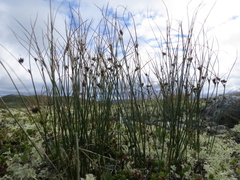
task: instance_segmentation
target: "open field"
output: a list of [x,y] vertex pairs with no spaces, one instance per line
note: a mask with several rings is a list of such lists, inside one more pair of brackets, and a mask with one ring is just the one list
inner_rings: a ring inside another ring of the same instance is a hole
[[[209,136],[206,132],[202,132],[200,136],[200,150],[198,153],[192,146],[187,146],[182,159],[169,167],[166,159],[169,149],[171,130],[167,125],[162,126],[152,125],[138,121],[123,121],[123,118],[112,114],[107,118],[100,113],[94,121],[92,117],[85,119],[87,126],[85,138],[90,139],[83,143],[79,142],[79,152],[87,157],[86,163],[90,163],[89,171],[86,179],[92,179],[89,177],[101,177],[101,179],[151,179],[155,180],[162,179],[237,179],[240,177],[240,157],[239,153],[240,145],[229,133],[213,136]],[[55,179],[64,178],[64,173],[66,166],[62,166],[60,171],[53,165],[56,159],[60,158],[53,154],[43,157],[47,153],[46,144],[52,154],[56,149],[54,142],[56,137],[58,142],[62,147],[61,127],[59,123],[56,124],[57,128],[56,136],[54,136],[50,118],[45,118],[46,122],[41,122],[40,112],[31,111],[33,107],[29,107],[30,113],[24,108],[18,108],[11,110],[12,116],[6,109],[1,111],[0,125],[1,131],[1,143],[0,147],[1,151],[0,171],[1,179]],[[181,126],[177,134],[182,137],[187,136],[182,134],[189,132]],[[148,116],[141,114],[142,118],[150,119],[155,118],[154,114],[148,114]],[[99,129],[104,131],[104,139],[99,139]],[[240,125],[236,125],[231,131],[240,132]],[[214,136],[215,141],[212,147],[208,146]],[[58,153],[64,158],[67,158],[63,151]],[[72,133],[64,132],[64,136],[68,137]],[[25,133],[20,129],[18,123],[24,129]],[[102,148],[102,154],[100,154],[99,148]],[[41,107],[42,115],[45,110]],[[69,161],[66,159],[62,159],[62,161]],[[116,109],[114,102],[113,109]],[[47,136],[45,139],[42,135]],[[43,131],[47,129],[47,133]]]

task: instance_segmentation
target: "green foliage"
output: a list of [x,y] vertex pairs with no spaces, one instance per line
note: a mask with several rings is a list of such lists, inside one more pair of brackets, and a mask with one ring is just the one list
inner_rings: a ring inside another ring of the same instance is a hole
[[[13,158],[14,156],[18,154],[22,154],[20,158],[20,162],[24,164],[25,163],[29,161],[28,155],[30,152],[32,147],[30,145],[26,135],[21,129],[17,129],[11,128],[1,122],[0,129],[0,177],[2,177],[7,174],[11,176],[12,171],[7,171],[8,166],[7,161],[9,158]],[[5,119],[6,122],[9,122],[9,119]],[[6,118],[6,117],[7,116],[3,117]]]
[[167,178],[167,173],[162,171],[158,173],[152,173],[151,176],[151,180],[163,180]]
[[208,180],[214,180],[215,179],[213,174],[210,174],[208,178],[210,179]]
[[191,166],[187,165],[189,166],[186,166],[183,168],[182,169],[179,174],[180,174],[181,177],[184,177],[186,172],[188,172],[191,168]]
[[233,158],[231,162],[229,163],[233,166],[236,166],[239,160],[237,158]]
[[0,155],[0,177],[4,176],[7,172],[7,165],[6,161],[7,159],[4,155]]

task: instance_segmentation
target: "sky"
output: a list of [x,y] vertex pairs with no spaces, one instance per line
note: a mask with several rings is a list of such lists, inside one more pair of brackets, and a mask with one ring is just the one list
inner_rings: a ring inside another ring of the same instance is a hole
[[[199,8],[196,23],[197,27],[203,23],[206,30],[207,37],[214,40],[215,44],[212,48],[218,53],[219,65],[218,69],[220,78],[227,79],[228,73],[231,69],[236,59],[237,60],[227,81],[227,91],[240,90],[240,13],[239,9],[240,5],[240,0],[207,0],[203,1],[197,0],[164,0],[96,0],[65,0],[64,2],[60,0],[52,0],[52,9],[56,13],[55,26],[61,35],[65,33],[64,25],[69,19],[69,4],[74,8],[79,8],[81,15],[84,20],[89,20],[93,19],[93,25],[97,25],[101,18],[101,13],[100,9],[108,7],[109,15],[117,11],[120,17],[124,10],[131,13],[137,26],[137,31],[138,35],[141,39],[139,46],[142,48],[140,52],[152,51],[150,45],[155,45],[153,32],[152,34],[150,23],[154,20],[163,33],[166,29],[166,22],[169,18],[173,24],[181,21],[183,22],[184,29],[188,20],[196,9]],[[18,62],[19,58],[27,59],[30,55],[18,41],[14,34],[18,34],[23,40],[27,40],[23,32],[23,27],[30,32],[32,24],[36,21],[35,35],[41,39],[46,31],[46,25],[49,15],[49,0],[0,0],[0,60],[10,71],[13,79],[20,88],[21,93],[26,93],[26,89],[32,92],[32,84],[26,69],[22,68]],[[8,75],[0,64],[0,96],[17,93]],[[41,88],[41,78],[37,77],[34,79],[39,90]],[[129,21],[129,27],[133,27],[132,21]],[[20,82],[24,83],[23,87]]]

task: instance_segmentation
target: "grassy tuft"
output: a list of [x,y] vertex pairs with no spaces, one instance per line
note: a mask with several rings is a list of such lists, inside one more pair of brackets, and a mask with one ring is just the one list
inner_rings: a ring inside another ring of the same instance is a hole
[[[27,71],[32,83],[34,92],[29,101],[22,95],[5,63],[1,61],[0,63],[7,72],[21,99],[22,110],[26,115],[37,131],[42,142],[43,149],[31,138],[32,134],[37,132],[25,128],[20,123],[2,97],[1,100],[26,136],[35,148],[42,159],[47,162],[65,179],[79,179],[92,173],[98,179],[142,179],[146,177],[153,179],[182,179],[190,169],[190,165],[182,166],[188,159],[187,153],[190,149],[196,151],[196,159],[200,160],[199,154],[201,149],[200,136],[202,132],[203,117],[202,110],[211,98],[217,94],[219,83],[227,81],[220,79],[214,69],[217,60],[203,26],[199,29],[195,29],[197,10],[193,16],[186,32],[181,21],[173,32],[179,34],[176,39],[172,35],[173,28],[169,18],[166,25],[166,35],[159,29],[152,32],[155,36],[158,47],[153,49],[155,56],[145,63],[141,59],[140,46],[138,42],[137,29],[132,30],[125,21],[120,20],[117,16],[109,17],[106,9],[102,9],[102,18],[97,27],[93,27],[92,21],[83,20],[80,13],[70,8],[72,14],[71,24],[65,23],[65,34],[60,34],[54,23],[55,14],[51,10],[47,27],[47,33],[43,35],[43,45],[35,33],[35,22],[30,30],[26,29],[19,23],[23,30],[26,37],[20,37],[14,32],[17,39],[29,54],[29,68],[23,58],[17,59],[19,66]],[[37,87],[36,76],[40,76],[43,86],[41,95]],[[209,138],[205,145],[209,154],[214,139]],[[203,88],[207,89],[205,101],[203,98]],[[23,154],[22,159],[27,161],[27,157]],[[214,176],[210,174],[209,178],[213,180]],[[37,68],[38,72],[33,68]]]

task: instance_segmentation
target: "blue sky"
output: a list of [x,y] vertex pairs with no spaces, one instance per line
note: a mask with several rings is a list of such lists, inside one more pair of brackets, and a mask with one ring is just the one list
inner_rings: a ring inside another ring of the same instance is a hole
[[[219,76],[225,78],[236,58],[238,59],[227,83],[227,92],[239,88],[240,88],[240,13],[239,9],[240,5],[240,0],[207,0],[203,1],[195,0],[166,0],[165,4],[168,10],[168,14],[173,23],[180,21],[187,22],[187,17],[191,15],[196,8],[200,7],[196,24],[202,24],[205,20],[208,12],[212,9],[205,25],[207,36],[217,40],[214,49],[219,52],[218,56],[219,60]],[[93,24],[97,25],[101,18],[101,13],[99,8],[108,7],[110,16],[117,10],[120,17],[124,11],[131,12],[137,26],[137,32],[140,38],[141,52],[147,52],[151,51],[151,46],[155,48],[156,44],[149,23],[149,19],[153,19],[157,22],[160,29],[164,32],[167,18],[167,13],[163,1],[149,0],[124,0],[120,1],[112,0],[83,0],[79,1],[73,0],[67,0],[60,6],[62,0],[52,0],[52,6],[55,11],[59,8],[55,22],[56,29],[58,29],[60,33],[64,33],[64,22],[69,16],[69,3],[75,8],[80,7],[80,11],[83,19],[94,19]],[[41,38],[42,34],[46,29],[46,24],[49,13],[49,0],[14,0],[8,1],[4,0],[0,0],[0,22],[1,26],[0,33],[0,61],[8,63],[11,67],[19,76],[27,88],[31,91],[31,83],[26,70],[19,68],[19,63],[15,60],[20,57],[25,58],[29,57],[25,49],[21,46],[13,35],[12,31],[16,32],[24,37],[22,30],[16,21],[17,20],[27,29],[31,29],[30,22],[37,18],[36,31],[37,36]],[[11,94],[16,92],[13,88],[12,84],[2,67],[0,67],[0,96]],[[132,21],[128,20],[127,14],[125,14],[124,19],[131,28]],[[41,80],[36,77],[36,82],[40,84]],[[177,38],[178,34],[172,34]],[[24,91],[24,87],[20,90]],[[15,76],[16,82],[18,79]]]

